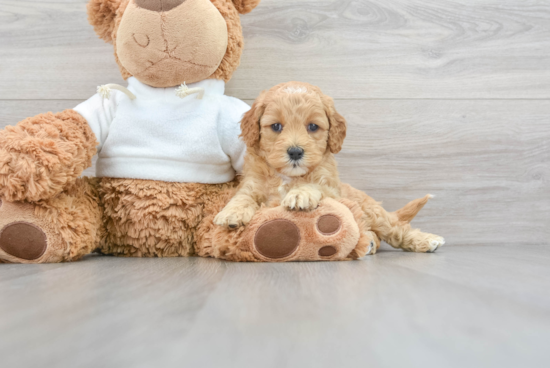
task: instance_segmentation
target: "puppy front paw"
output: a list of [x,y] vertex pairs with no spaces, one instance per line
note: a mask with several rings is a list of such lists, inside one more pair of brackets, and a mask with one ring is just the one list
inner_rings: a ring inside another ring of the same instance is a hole
[[238,209],[234,208],[226,207],[215,217],[214,222],[216,225],[233,229],[243,226],[246,226],[252,219],[257,209],[250,207],[242,207]]
[[282,206],[289,210],[302,210],[307,211],[316,209],[319,205],[322,198],[322,194],[320,191],[312,189],[307,190],[301,189],[292,189],[285,197],[282,202]]

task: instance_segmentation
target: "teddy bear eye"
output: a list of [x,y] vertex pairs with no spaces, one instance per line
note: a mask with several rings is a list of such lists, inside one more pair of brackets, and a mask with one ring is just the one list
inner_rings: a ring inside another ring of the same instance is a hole
[[274,132],[281,132],[283,129],[282,124],[278,123],[274,124],[272,124],[271,127]]
[[308,126],[308,131],[311,132],[316,132],[319,128],[319,126],[313,123],[310,123]]

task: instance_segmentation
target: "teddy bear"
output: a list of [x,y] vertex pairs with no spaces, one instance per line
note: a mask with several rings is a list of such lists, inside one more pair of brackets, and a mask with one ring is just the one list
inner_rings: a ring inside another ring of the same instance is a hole
[[[236,192],[247,146],[240,138],[240,121],[250,107],[242,101],[225,95],[225,86],[238,66],[244,45],[239,15],[251,12],[261,0],[90,0],[87,6],[89,19],[99,37],[113,44],[115,59],[129,87],[109,84],[98,87],[98,93],[73,109],[31,117],[0,131],[0,263],[50,263],[75,261],[92,252],[125,257],[182,257],[195,255],[237,261],[307,261],[357,259],[378,249],[380,240],[369,230],[372,220],[361,208],[359,193],[356,201],[348,199],[323,201],[317,210],[308,212],[290,212],[279,207],[260,209],[249,226],[233,230],[214,225],[214,219]],[[421,200],[392,215],[395,221],[408,222],[427,200]],[[96,178],[81,177],[82,171],[91,166],[94,155],[98,156]],[[327,256],[320,250],[328,244],[339,244],[339,254]],[[321,219],[337,219],[338,233],[329,231],[335,224]],[[284,244],[289,244],[294,252],[289,256]],[[431,251],[425,247],[417,251]]]

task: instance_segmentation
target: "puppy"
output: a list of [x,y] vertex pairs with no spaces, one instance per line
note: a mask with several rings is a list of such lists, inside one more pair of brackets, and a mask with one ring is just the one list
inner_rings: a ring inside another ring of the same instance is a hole
[[410,222],[430,199],[429,195],[411,202],[396,212],[389,213],[377,202],[366,194],[346,184],[340,183],[334,154],[340,151],[346,135],[346,121],[335,109],[333,100],[322,93],[320,89],[307,83],[290,82],[282,84],[262,93],[241,121],[242,137],[247,146],[243,177],[235,195],[213,221],[218,225],[231,228],[247,225],[263,204],[273,208],[281,204],[289,210],[300,211],[315,210],[323,198],[346,199],[359,204],[366,219],[364,233],[372,232],[376,239],[384,240],[393,247],[415,252],[433,252],[446,243],[442,237],[411,228]]
[[291,82],[282,84],[262,93],[242,120],[242,137],[248,148],[244,166],[243,179],[236,194],[214,221],[218,225],[233,228],[247,225],[261,205],[276,206],[281,204],[289,210],[307,211],[316,209],[322,199],[328,197],[336,199],[340,198],[340,183],[334,154],[340,151],[346,135],[346,120],[335,110],[332,98],[323,94],[319,88],[306,83]]

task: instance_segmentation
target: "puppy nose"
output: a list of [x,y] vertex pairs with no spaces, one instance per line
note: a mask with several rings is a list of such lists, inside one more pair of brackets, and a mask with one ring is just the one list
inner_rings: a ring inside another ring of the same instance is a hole
[[291,160],[296,161],[300,160],[304,155],[304,151],[302,148],[298,147],[290,147],[287,152]]
[[145,9],[157,12],[165,12],[170,10],[180,5],[187,0],[134,0],[137,6]]

